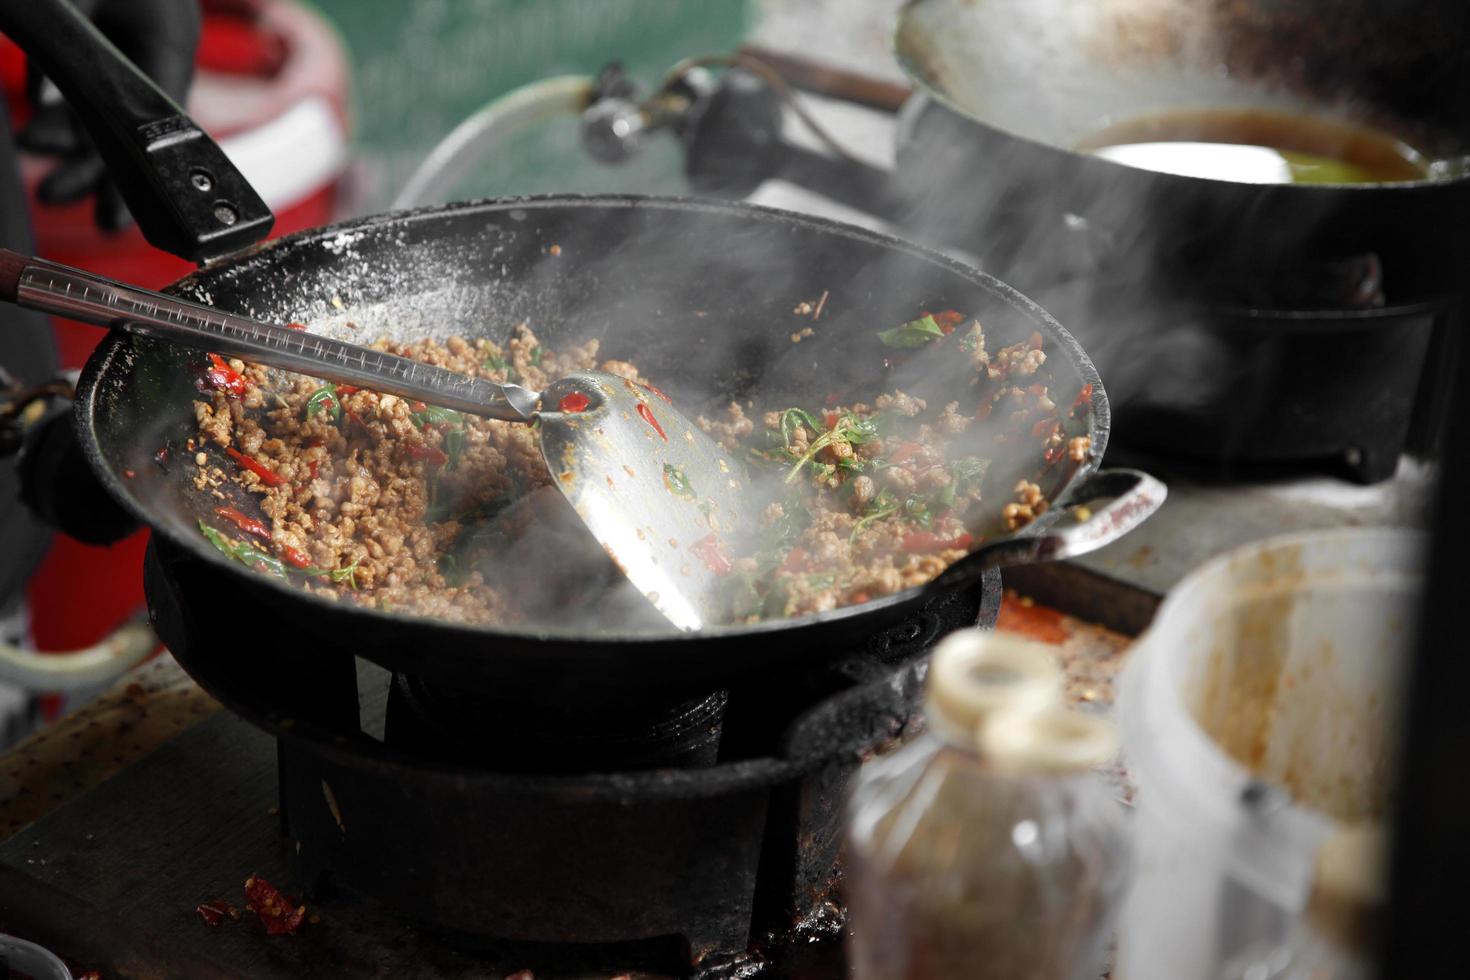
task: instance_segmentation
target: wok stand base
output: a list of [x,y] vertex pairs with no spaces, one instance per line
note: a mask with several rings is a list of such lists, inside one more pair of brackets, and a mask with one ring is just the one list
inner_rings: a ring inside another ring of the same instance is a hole
[[596,725],[519,711],[521,745],[500,736],[515,728],[495,719],[484,702],[320,648],[284,685],[279,663],[244,636],[200,628],[221,619],[223,602],[239,614],[242,595],[223,590],[191,559],[160,560],[155,548],[144,571],[154,624],[184,669],[232,710],[276,736],[281,827],[295,879],[282,885],[313,897],[376,906],[465,950],[502,952],[534,969],[645,968],[715,978],[792,974],[792,956],[835,955],[842,924],[839,853],[846,788],[861,762],[901,739],[917,712],[929,651],[940,636],[955,629],[993,624],[1001,594],[998,572],[973,589],[933,597],[914,615],[874,636],[851,654],[613,725],[603,747],[593,745]]
[[532,772],[586,772],[711,765],[716,761],[727,695],[719,692],[660,709],[632,710],[616,702],[599,711],[485,697],[475,692],[402,673],[395,674],[390,691],[385,741],[409,751],[505,771]]

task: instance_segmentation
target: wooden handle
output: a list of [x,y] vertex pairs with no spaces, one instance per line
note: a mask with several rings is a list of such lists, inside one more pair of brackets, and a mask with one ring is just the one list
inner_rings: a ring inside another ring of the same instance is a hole
[[759,46],[747,45],[738,49],[738,54],[769,66],[793,87],[800,90],[849,102],[888,113],[895,113],[912,94],[912,90],[902,85]]

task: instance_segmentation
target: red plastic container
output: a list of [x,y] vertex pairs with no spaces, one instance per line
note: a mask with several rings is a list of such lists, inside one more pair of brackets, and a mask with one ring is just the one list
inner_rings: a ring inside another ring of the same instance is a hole
[[[195,82],[187,108],[195,120],[215,137],[276,214],[274,236],[327,223],[336,216],[348,140],[348,67],[338,33],[314,11],[283,0],[207,2]],[[59,535],[26,590],[33,636],[39,650],[63,650],[88,645],[102,638],[142,604],[141,567],[147,532],[141,532],[110,548],[89,547]],[[32,201],[31,215],[39,255],[147,287],[160,287],[190,272],[191,264],[148,246],[136,228],[106,237],[93,226],[90,200],[62,208],[37,204],[33,190],[53,164],[45,158],[22,157],[22,173]],[[61,366],[79,369],[103,335],[95,327],[58,320],[54,321]],[[29,114],[23,98],[24,56],[14,45],[0,37],[0,79],[16,126]]]

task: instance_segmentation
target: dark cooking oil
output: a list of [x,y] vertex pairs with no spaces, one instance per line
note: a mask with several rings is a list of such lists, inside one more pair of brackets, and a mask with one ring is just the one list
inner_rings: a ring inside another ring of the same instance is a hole
[[1430,166],[1416,150],[1388,133],[1350,122],[1275,110],[1248,108],[1216,108],[1162,112],[1115,124],[1092,133],[1077,144],[1077,149],[1128,165],[1161,172],[1248,183],[1353,184],[1416,181],[1431,177]]

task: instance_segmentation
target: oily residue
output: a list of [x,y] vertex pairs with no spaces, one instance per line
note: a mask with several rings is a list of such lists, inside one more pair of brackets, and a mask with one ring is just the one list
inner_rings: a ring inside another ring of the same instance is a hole
[[[1287,790],[1299,802],[1341,820],[1380,818],[1386,808],[1390,769],[1393,700],[1372,679],[1354,678],[1357,656],[1333,644],[1331,620],[1334,605],[1371,601],[1350,590],[1334,597],[1313,596],[1302,567],[1300,545],[1251,557],[1252,567],[1231,586],[1240,595],[1200,625],[1196,639],[1208,639],[1209,649],[1192,679],[1190,698],[1197,723],[1229,756],[1255,774]],[[1316,582],[1324,594],[1332,590]],[[1383,681],[1392,679],[1385,668]]]
[[[1219,614],[1212,646],[1204,661],[1203,675],[1195,691],[1194,715],[1199,724],[1227,754],[1256,773],[1262,769],[1270,736],[1270,719],[1289,650],[1289,627],[1294,601],[1285,587],[1258,595]],[[1288,574],[1300,575],[1300,548],[1290,548],[1277,553],[1268,552],[1250,559],[1258,564],[1261,579],[1270,579]]]

